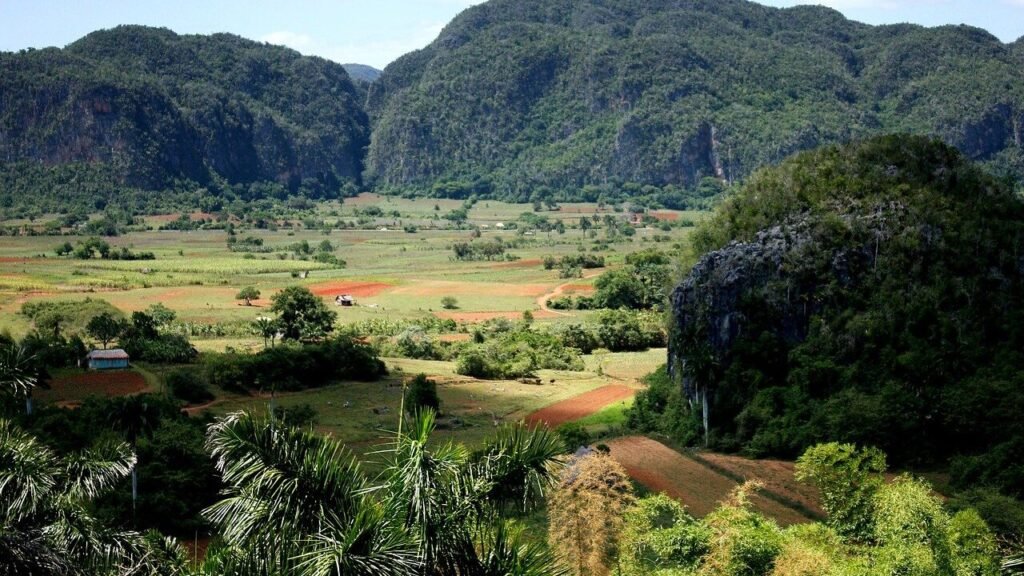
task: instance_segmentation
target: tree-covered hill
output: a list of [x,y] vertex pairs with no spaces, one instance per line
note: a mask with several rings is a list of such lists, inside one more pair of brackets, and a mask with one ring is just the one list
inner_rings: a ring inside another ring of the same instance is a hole
[[1024,121],[1024,75],[1019,61],[1020,45],[1008,46],[982,30],[958,25],[928,29],[910,25],[872,27],[846,20],[838,12],[820,7],[771,8],[742,0],[493,0],[462,12],[429,47],[398,59],[371,88],[367,104],[374,126],[366,172],[379,187],[424,189],[439,181],[454,181],[448,190],[490,190],[509,198],[627,183],[694,188],[703,177],[737,179],[802,149],[897,131],[934,135],[959,148],[970,158],[1022,169],[1021,132]]
[[353,80],[359,82],[372,83],[378,79],[382,73],[382,71],[371,66],[357,63],[348,63],[343,65],[346,71]]
[[1024,202],[1004,183],[989,176],[949,146],[920,137],[890,136],[842,147],[831,146],[804,153],[752,176],[740,192],[725,202],[694,238],[700,260],[672,294],[673,330],[670,347],[670,371],[676,380],[660,382],[638,400],[633,423],[668,433],[688,442],[709,444],[753,453],[793,456],[824,438],[873,445],[886,449],[897,462],[945,465],[953,457],[954,480],[965,485],[995,485],[1018,496],[1024,495],[1024,432],[1019,415],[1024,406],[1024,223]]
[[[294,192],[303,187],[310,196],[337,194],[342,187],[359,183],[363,151],[368,141],[368,122],[355,88],[341,65],[230,35],[180,36],[166,29],[127,26],[92,33],[62,50],[54,48],[0,54],[0,154],[5,194],[16,199],[38,191],[92,194],[88,189],[111,186],[147,190],[169,189],[184,181],[213,186],[269,182]],[[65,185],[71,179],[78,187]]]

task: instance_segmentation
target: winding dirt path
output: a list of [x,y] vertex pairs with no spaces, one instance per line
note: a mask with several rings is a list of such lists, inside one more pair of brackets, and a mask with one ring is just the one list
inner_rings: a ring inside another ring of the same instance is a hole
[[557,286],[550,292],[538,297],[536,303],[541,311],[559,316],[572,316],[571,312],[562,311],[549,308],[547,304],[548,300],[562,295],[566,288],[578,283],[580,280],[584,280],[596,277],[603,273],[604,269],[597,269],[583,274],[581,278],[574,279]]

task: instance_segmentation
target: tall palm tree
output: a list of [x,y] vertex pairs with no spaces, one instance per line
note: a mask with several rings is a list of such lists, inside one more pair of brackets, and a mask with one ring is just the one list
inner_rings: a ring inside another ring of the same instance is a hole
[[556,471],[553,463],[562,446],[548,431],[508,428],[476,454],[450,442],[435,448],[427,446],[434,427],[434,412],[425,410],[384,452],[389,464],[374,482],[364,476],[353,458],[337,441],[242,413],[231,414],[211,425],[207,443],[227,487],[224,498],[204,513],[221,530],[224,546],[211,554],[209,573],[228,574],[328,576],[348,574],[415,575],[523,575],[563,573],[543,547],[525,544],[519,534],[508,530],[498,517],[500,503],[528,507],[536,503]]
[[0,420],[0,574],[48,575],[53,574],[108,576],[155,573],[156,566],[147,544],[137,533],[108,529],[89,513],[89,502],[106,493],[127,474],[134,463],[134,456],[125,443],[104,443],[81,453],[60,457],[7,420]]
[[[139,436],[149,433],[157,425],[159,417],[156,413],[156,409],[149,402],[145,395],[139,396],[129,396],[116,398],[109,416],[112,425],[125,434],[133,452],[136,448]],[[138,494],[138,470],[137,461],[132,464],[131,471],[132,511],[134,523]]]
[[220,528],[227,550],[218,553],[216,560],[225,574],[242,573],[254,575],[301,574],[305,575],[354,574],[398,575],[411,573],[417,563],[415,543],[370,495],[370,488],[353,457],[335,440],[284,426],[272,419],[259,419],[243,413],[235,413],[221,419],[209,427],[208,446],[226,485],[225,498],[205,511],[206,518]]

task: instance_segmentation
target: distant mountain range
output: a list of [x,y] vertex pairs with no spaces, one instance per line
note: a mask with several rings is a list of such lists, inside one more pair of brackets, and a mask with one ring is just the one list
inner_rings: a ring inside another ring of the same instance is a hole
[[302,193],[315,198],[361,188],[458,196],[475,193],[507,198],[590,197],[602,193],[695,190],[710,180],[733,181],[802,149],[890,132],[935,135],[1000,172],[1024,176],[1024,38],[1007,46],[983,30],[969,27],[870,26],[848,21],[835,11],[820,7],[771,8],[740,0],[493,0],[464,11],[427,47],[404,56],[380,72],[368,66],[338,64],[230,35],[180,36],[168,30],[129,26],[93,33],[66,48],[0,53],[0,206],[13,207],[38,200],[34,191],[115,185],[135,190],[205,188],[246,197]]
[[351,78],[356,81],[368,83],[373,83],[381,76],[382,71],[374,67],[362,64],[349,63],[342,65]]

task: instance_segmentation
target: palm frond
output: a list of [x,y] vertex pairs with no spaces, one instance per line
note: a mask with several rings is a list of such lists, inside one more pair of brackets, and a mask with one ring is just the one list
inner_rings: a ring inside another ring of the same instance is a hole
[[479,550],[478,554],[480,565],[473,573],[479,576],[568,576],[571,572],[560,564],[548,548],[538,541],[524,539],[521,530],[513,529],[502,523],[481,528],[478,538]]
[[559,459],[564,447],[562,441],[545,427],[526,428],[520,424],[499,429],[495,438],[487,443],[482,450],[474,454],[473,461],[479,475],[491,482],[492,488],[488,497],[498,505],[516,504],[525,510],[542,501],[546,491],[555,480],[562,465]]
[[103,442],[89,449],[65,459],[65,469],[64,476],[66,484],[65,491],[74,498],[91,499],[99,497],[121,480],[129,475],[136,464],[136,457],[129,445],[123,442]]
[[18,521],[34,514],[43,506],[56,485],[58,468],[57,460],[50,450],[7,420],[0,420],[0,518],[5,518],[11,521]]
[[298,557],[298,573],[304,576],[339,576],[351,574],[370,574],[384,576],[399,576],[417,574],[420,566],[420,554],[416,543],[400,525],[395,524],[381,508],[367,506],[363,508],[350,523],[324,530],[311,541],[308,551]]
[[17,396],[24,396],[38,383],[38,373],[34,365],[34,358],[27,353],[24,347],[11,345],[5,346],[0,345],[0,392],[5,392]]

